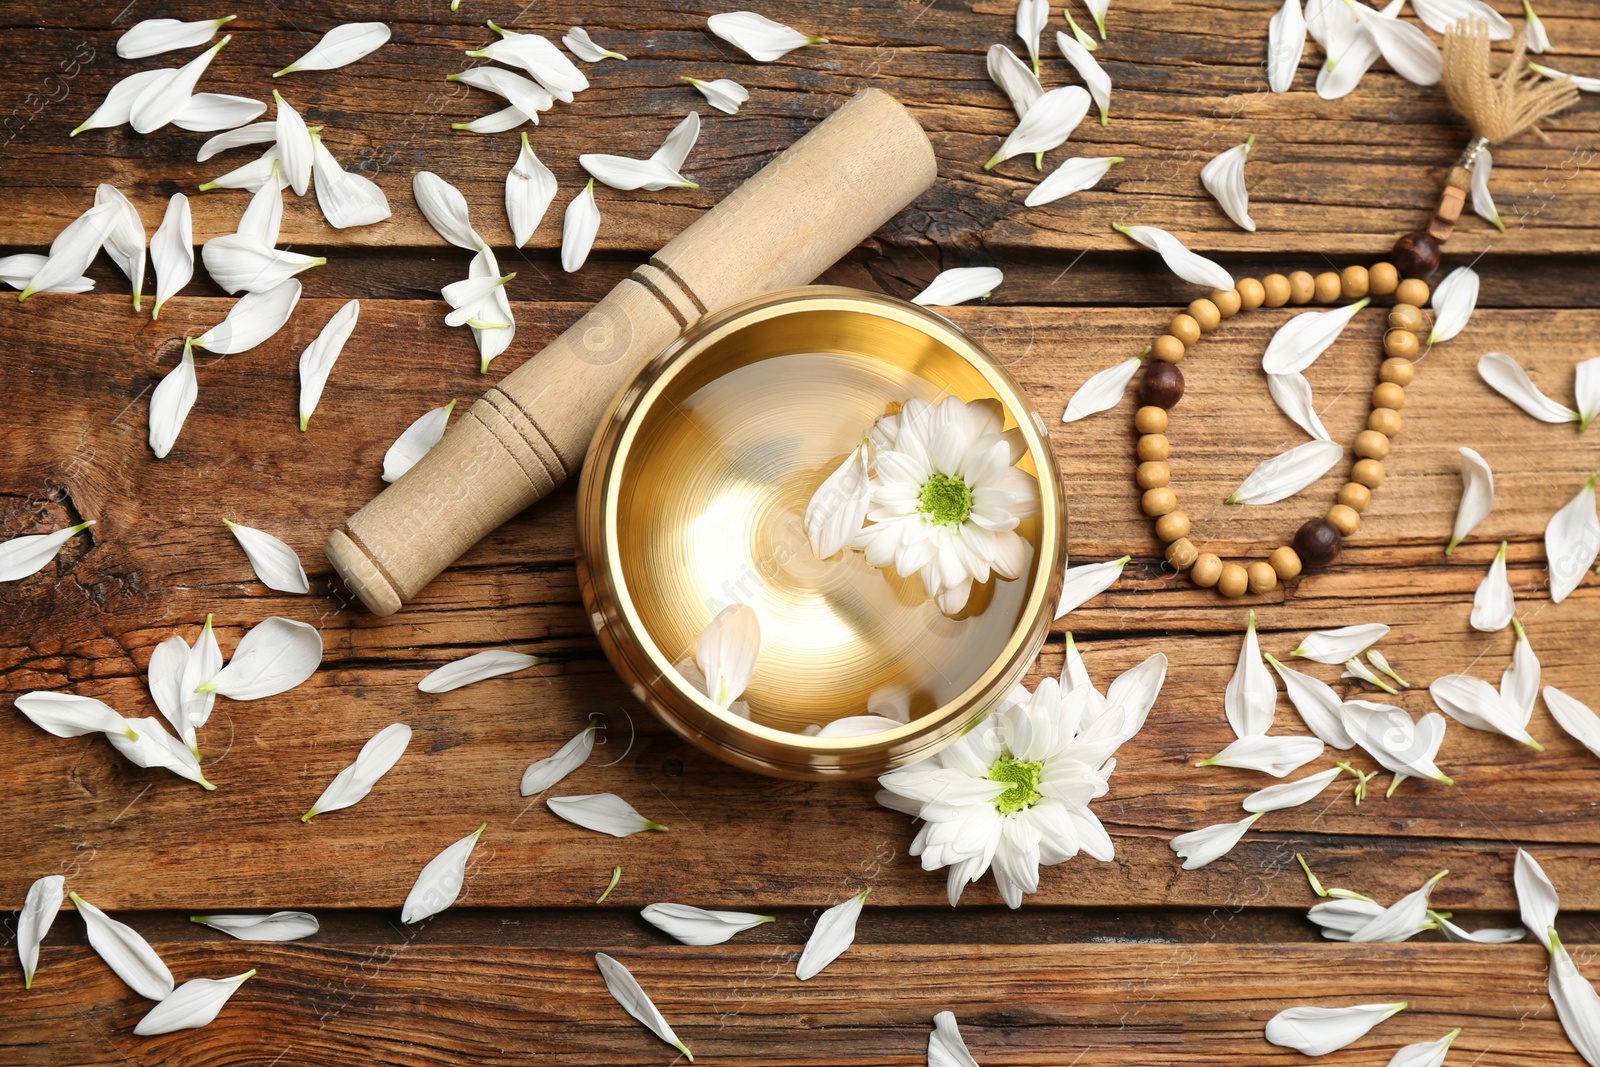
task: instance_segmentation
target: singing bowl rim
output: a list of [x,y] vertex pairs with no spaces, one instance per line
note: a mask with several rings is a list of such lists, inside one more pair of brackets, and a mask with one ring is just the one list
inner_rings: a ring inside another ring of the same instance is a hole
[[[1065,560],[1065,490],[1047,429],[1020,387],[983,346],[943,316],[897,298],[843,287],[814,285],[775,291],[736,303],[703,317],[640,369],[608,406],[584,463],[578,491],[577,571],[584,604],[604,652],[635,697],[681,737],[730,764],[773,776],[802,779],[866,777],[927,757],[961,735],[1021,679],[1037,656],[1052,623]],[[653,639],[628,590],[619,545],[616,519],[629,453],[654,405],[694,360],[744,328],[777,316],[821,311],[879,316],[931,336],[980,373],[1020,430],[1040,482],[1040,537],[1026,602],[997,659],[956,698],[898,728],[862,737],[832,738],[811,737],[762,725],[731,714],[688,685]]]

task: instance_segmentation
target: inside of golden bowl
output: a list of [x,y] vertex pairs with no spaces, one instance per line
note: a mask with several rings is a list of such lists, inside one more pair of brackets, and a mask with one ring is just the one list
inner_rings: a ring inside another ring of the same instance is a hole
[[[755,725],[795,733],[846,717],[874,713],[913,722],[964,698],[1008,657],[1027,616],[1040,611],[1042,518],[1035,516],[1018,528],[1029,548],[1021,577],[975,585],[967,608],[954,618],[941,613],[917,580],[873,567],[858,550],[818,560],[806,536],[803,517],[815,489],[844,461],[876,419],[914,398],[998,402],[1008,429],[1017,425],[1018,406],[1003,374],[961,349],[965,336],[931,313],[890,301],[894,314],[828,305],[743,316],[736,327],[712,332],[664,368],[636,407],[613,468],[610,530],[625,601],[660,666],[692,659],[697,638],[721,609],[737,601],[754,606],[763,628],[759,659],[743,699]],[[668,668],[661,679],[707,707],[710,703]],[[1037,477],[1036,448],[1017,465]]]

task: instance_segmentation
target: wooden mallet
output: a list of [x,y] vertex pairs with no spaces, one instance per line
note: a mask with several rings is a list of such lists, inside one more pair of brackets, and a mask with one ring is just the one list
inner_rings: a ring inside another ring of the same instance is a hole
[[708,312],[769,290],[809,283],[931,185],[936,175],[935,155],[921,126],[897,101],[879,89],[862,90],[639,267],[561,336],[487,392],[416,466],[328,535],[326,554],[348,586],[378,615],[390,615],[486,534],[556,488],[577,471],[608,404],[642,365]]

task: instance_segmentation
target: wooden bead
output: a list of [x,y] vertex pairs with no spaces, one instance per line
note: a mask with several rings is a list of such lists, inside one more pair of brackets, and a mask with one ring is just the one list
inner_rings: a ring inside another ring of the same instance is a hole
[[1134,421],[1135,428],[1141,433],[1164,433],[1168,425],[1168,415],[1165,409],[1154,406],[1145,406],[1136,410]]
[[1399,272],[1408,277],[1422,278],[1431,274],[1438,268],[1442,249],[1439,241],[1425,230],[1417,230],[1398,238],[1393,251],[1393,260]]
[[1419,278],[1413,277],[1408,277],[1401,281],[1395,292],[1395,296],[1398,303],[1407,303],[1419,308],[1428,303],[1430,291],[1426,282]]
[[1260,595],[1271,591],[1276,587],[1278,579],[1276,571],[1268,562],[1259,561],[1248,564],[1247,571],[1248,589],[1250,593]]
[[1343,270],[1340,275],[1341,287],[1341,295],[1348,300],[1357,300],[1368,296],[1370,292],[1370,274],[1366,267],[1358,265],[1351,265]]
[[1170,484],[1170,469],[1167,463],[1159,461],[1141,462],[1136,470],[1136,483],[1141,490],[1163,487]]
[[1219,579],[1223,566],[1219,557],[1211,553],[1200,553],[1192,565],[1190,571],[1191,580],[1199,587],[1206,588],[1214,586]]
[[1393,264],[1385,261],[1374,264],[1368,271],[1369,287],[1370,295],[1381,297],[1392,295],[1400,281],[1399,273]]
[[1390,443],[1387,436],[1374,430],[1363,430],[1357,435],[1354,445],[1355,454],[1359,457],[1381,460],[1386,457],[1390,449]]
[[1155,531],[1159,539],[1164,542],[1173,542],[1187,537],[1191,529],[1190,520],[1184,512],[1175,510],[1156,518]]
[[1422,318],[1419,306],[1407,303],[1398,303],[1389,310],[1388,325],[1393,328],[1407,330],[1415,332],[1421,328]]
[[1236,283],[1235,291],[1240,295],[1240,311],[1251,311],[1263,306],[1266,298],[1265,288],[1262,282],[1254,278],[1245,278]]
[[1198,556],[1198,550],[1186,536],[1172,541],[1167,547],[1165,554],[1166,561],[1179,570],[1187,569],[1193,565]]
[[1417,335],[1410,330],[1398,329],[1390,329],[1385,333],[1383,345],[1387,356],[1408,361],[1415,358],[1420,348]]
[[1352,465],[1351,480],[1372,489],[1380,487],[1385,480],[1386,474],[1382,463],[1373,459],[1359,459]]
[[1141,405],[1171,408],[1182,398],[1184,391],[1184,377],[1176,364],[1160,361],[1155,361],[1146,365],[1138,389],[1138,400]]
[[1342,289],[1341,275],[1335,272],[1329,271],[1320,273],[1314,278],[1314,298],[1319,303],[1332,303],[1339,299]]
[[1178,338],[1170,334],[1162,334],[1154,343],[1151,348],[1151,353],[1155,359],[1163,362],[1174,363],[1180,362],[1184,357],[1186,350],[1184,343]]
[[1289,279],[1281,274],[1272,274],[1266,276],[1262,281],[1264,296],[1263,306],[1270,308],[1282,307],[1289,302],[1291,291]]
[[1364,512],[1371,499],[1371,490],[1366,486],[1356,482],[1347,482],[1341,488],[1337,497],[1337,502],[1358,512]]
[[1381,408],[1398,410],[1404,407],[1406,397],[1404,388],[1392,382],[1381,382],[1374,387],[1372,394],[1372,407]]
[[1170,487],[1158,487],[1145,491],[1142,496],[1141,507],[1144,514],[1148,517],[1156,517],[1165,515],[1173,511],[1176,507],[1176,495]]
[[1354,534],[1359,527],[1361,519],[1360,514],[1350,507],[1340,504],[1334,504],[1329,509],[1325,518],[1338,530],[1342,537],[1348,537]]
[[1226,290],[1213,290],[1209,295],[1209,299],[1217,308],[1222,319],[1227,319],[1232,317],[1242,309],[1242,298],[1238,288]]
[[1176,337],[1187,347],[1193,345],[1198,341],[1202,331],[1200,326],[1195,318],[1186,313],[1179,313],[1173,317],[1168,326],[1167,332]]
[[1311,519],[1296,532],[1292,546],[1305,567],[1317,568],[1329,565],[1338,557],[1341,547],[1341,536],[1336,528],[1324,519]]
[[1285,545],[1274,550],[1269,557],[1268,562],[1275,572],[1280,580],[1286,581],[1297,577],[1302,569],[1302,564],[1299,556],[1292,547]]
[[1379,375],[1380,381],[1393,383],[1403,387],[1410,385],[1415,378],[1415,366],[1410,360],[1401,358],[1389,358],[1381,365]]
[[1296,305],[1302,305],[1310,302],[1316,294],[1316,281],[1308,271],[1294,271],[1288,277],[1290,289],[1290,302]]
[[1164,461],[1168,459],[1170,454],[1170,443],[1165,434],[1147,434],[1141,436],[1136,445],[1136,455],[1141,462],[1150,461]]
[[1187,312],[1188,316],[1196,322],[1202,334],[1208,333],[1216,329],[1220,324],[1222,317],[1220,309],[1214,302],[1207,298],[1197,298],[1188,305]]
[[1397,410],[1386,408],[1376,408],[1369,413],[1367,421],[1367,428],[1383,433],[1388,437],[1393,438],[1401,432],[1402,419]]
[[1223,566],[1216,586],[1219,592],[1225,597],[1234,598],[1244,595],[1248,590],[1248,574],[1245,567],[1235,563],[1228,563]]

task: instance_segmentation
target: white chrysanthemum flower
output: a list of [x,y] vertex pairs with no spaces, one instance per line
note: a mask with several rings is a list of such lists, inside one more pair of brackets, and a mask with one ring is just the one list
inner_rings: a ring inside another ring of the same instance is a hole
[[1166,658],[1156,654],[1118,679],[1104,697],[1089,684],[1063,685],[1045,678],[1031,695],[1019,685],[1011,691],[991,718],[933,757],[880,777],[879,803],[925,820],[910,849],[926,870],[948,868],[948,897],[954,907],[964,887],[992,867],[1000,894],[1012,909],[1039,886],[1039,867],[1064,862],[1081,850],[1103,862],[1113,859],[1112,841],[1087,805],[1107,792],[1116,749],[1141,728],[1165,677]]
[[1021,521],[1039,510],[1040,498],[1037,479],[1012,465],[1024,454],[1019,433],[1005,433],[998,403],[966,402],[948,396],[935,406],[919,399],[910,401],[898,416],[881,420],[874,429],[875,467],[868,523],[853,540],[874,567],[894,566],[900,577],[920,576],[927,593],[945,614],[956,615],[966,605],[974,582],[987,582],[992,573],[1008,580],[1019,577],[1026,561],[1026,542],[1014,531]]

